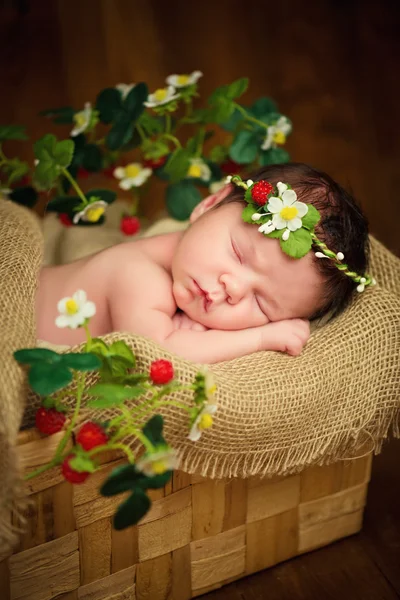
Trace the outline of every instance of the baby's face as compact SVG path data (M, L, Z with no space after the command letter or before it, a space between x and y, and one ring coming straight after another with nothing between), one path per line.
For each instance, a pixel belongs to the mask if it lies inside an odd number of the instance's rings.
M322 278L315 267L311 253L300 259L289 258L281 249L278 240L268 238L259 232L257 226L243 222L241 215L243 207L240 203L231 203L208 211L197 219L184 234L177 248L172 264L173 291L177 305L192 319L212 329L235 330L259 326L272 321L294 318L309 318L320 305L323 288Z

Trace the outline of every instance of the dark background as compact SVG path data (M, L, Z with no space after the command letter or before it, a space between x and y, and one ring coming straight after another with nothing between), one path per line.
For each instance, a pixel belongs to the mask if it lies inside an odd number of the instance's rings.
M248 75L251 86L243 99L246 104L265 94L277 100L281 111L293 120L294 130L287 145L293 160L305 162L327 171L343 185L351 187L369 219L371 231L393 251L400 255L399 142L400 124L400 25L398 1L339 0L303 1L187 0L3 0L0 4L0 52L1 122L26 125L33 141L50 130L62 137L62 129L37 116L40 109L71 104L77 108L94 99L101 88L119 83L146 81L152 90L163 85L166 75L203 70L199 89L203 100L217 86ZM383 454L375 459L363 531L359 535L261 573L205 596L213 600L304 599L391 599L400 597L400 509L399 442L386 443ZM146 210L154 214L164 201L156 192ZM26 158L33 159L29 144L11 146Z

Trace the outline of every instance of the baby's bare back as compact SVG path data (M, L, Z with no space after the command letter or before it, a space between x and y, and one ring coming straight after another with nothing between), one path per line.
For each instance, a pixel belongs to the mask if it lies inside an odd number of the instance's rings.
M36 305L37 325L37 338L56 344L71 345L85 341L86 337L83 329L58 328L54 323L58 315L57 304L63 297L70 297L79 289L86 291L88 299L96 304L96 315L90 319L90 331L92 336L99 336L116 330L114 307L116 286L122 277L128 282L129 292L119 299L120 310L127 315L132 309L131 292L133 297L138 294L149 295L156 285L158 294L162 286L163 309L173 314L176 309L173 299L170 279L163 269L151 261L152 246L160 242L156 238L123 243L65 265L43 267L40 274Z

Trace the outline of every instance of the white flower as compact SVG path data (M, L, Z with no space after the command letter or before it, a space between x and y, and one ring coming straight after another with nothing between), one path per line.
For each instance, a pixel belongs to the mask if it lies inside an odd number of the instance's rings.
M122 99L125 99L126 97L135 86L137 84L130 84L120 83L115 86L116 89L121 93Z
M260 219L263 215L259 213L253 213L251 218L252 218L253 221L256 221Z
M261 150L267 150L279 144L285 144L287 135L291 132L292 126L287 117L281 116L276 123L272 125L267 128L266 136L261 146Z
M250 187L254 184L254 181L250 179L248 179L246 183L247 186Z
M179 460L174 449L164 447L155 452L144 454L136 463L136 468L144 474L149 477L162 474L170 470L176 469L179 465Z
M214 375L206 368L202 368L199 372L203 375L204 379L205 392L208 402L213 403L210 401L214 400L215 394L217 387L215 381Z
M74 128L70 131L70 136L74 137L85 131L89 127L92 115L92 110L91 105L88 101L85 105L83 110L74 114L73 119L75 124Z
M73 223L76 224L81 220L87 222L96 223L104 213L108 205L104 200L98 200L88 205L82 210L74 215L73 219Z
M205 181L209 181L211 177L211 170L209 166L205 163L203 159L199 158L190 158L190 164L189 168L187 172L187 177L197 178Z
M203 430L210 428L213 424L213 419L212 415L217 411L217 405L213 404L206 404L201 410L199 414L195 420L191 428L188 438L192 441L196 441L201 437Z
M294 231L302 227L302 219L308 211L308 207L305 203L297 201L297 195L295 191L288 188L286 184L279 182L277 185L279 197L270 197L267 206L268 210L273 214L272 222L277 230L286 229L290 231Z
M195 84L203 74L202 72L198 71L194 71L189 75L185 74L181 75L174 74L170 75L166 78L166 83L177 88L182 88L191 85Z
M221 190L226 184L226 182L225 177L224 179L211 183L209 187L209 190L211 194L215 194Z
M141 163L131 163L124 167L117 167L113 172L114 177L121 180L119 184L119 187L124 190L128 190L134 187L139 187L145 183L152 173L152 169L148 168L144 168Z
M86 292L82 290L77 290L72 297L65 297L58 302L57 309L60 314L55 321L56 326L60 328L70 327L70 328L75 329L84 324L85 320L95 315L96 313L96 307L94 302L88 301L87 298Z
M272 220L269 220L269 221L261 225L258 229L259 232L266 234L270 233L276 229L275 225Z
M176 89L171 85L166 88L162 88L158 89L153 93L149 95L147 101L143 102L145 106L150 108L160 106L168 103L178 98L180 93L176 94Z

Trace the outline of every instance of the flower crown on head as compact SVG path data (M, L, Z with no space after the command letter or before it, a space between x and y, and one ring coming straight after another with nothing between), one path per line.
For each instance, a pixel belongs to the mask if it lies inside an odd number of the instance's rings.
M254 183L251 179L244 182L239 175L227 176L227 182L232 183L245 190L244 198L247 204L242 213L243 220L247 223L257 224L259 231L268 237L279 239L282 250L292 258L302 258L314 247L318 248L314 255L318 258L326 258L332 261L337 268L356 283L358 292L363 292L365 288L376 283L370 275L360 275L349 269L348 265L343 262L344 256L342 252L334 253L317 237L314 230L320 219L320 213L312 204L308 204L298 201L296 193L289 184L278 182L275 187L265 179Z

